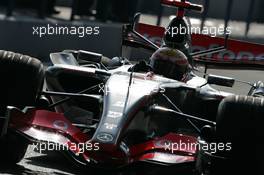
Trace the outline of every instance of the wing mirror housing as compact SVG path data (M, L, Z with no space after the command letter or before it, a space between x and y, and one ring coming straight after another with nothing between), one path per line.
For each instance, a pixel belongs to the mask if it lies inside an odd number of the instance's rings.
M209 74L211 75L208 75L207 80L208 84L212 84L222 86L229 87L233 87L235 82L235 79L228 77L216 75Z
M206 126L202 127L200 137L207 142L211 142L215 140L216 136L216 130L215 126L204 125Z

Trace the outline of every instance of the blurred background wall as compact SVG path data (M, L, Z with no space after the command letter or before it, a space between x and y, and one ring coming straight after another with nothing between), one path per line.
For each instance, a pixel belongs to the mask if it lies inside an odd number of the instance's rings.
M176 8L162 7L159 0L0 0L0 49L5 49L20 52L38 57L43 57L47 60L49 52L59 51L65 49L79 49L90 50L103 53L109 56L114 56L119 54L121 41L122 26L122 22L129 22L133 16L134 13L138 11L149 17L146 21L152 21L155 25L158 14L168 22L168 16L176 14ZM207 8L208 12L205 18L215 25L222 24L227 16L228 8L230 4L230 18L227 20L236 20L240 21L240 25L234 24L238 30L239 37L236 39L244 39L256 42L264 41L263 26L250 25L252 30L247 29L246 35L243 30L253 22L264 22L264 14L262 10L264 6L264 0L190 0L192 3L209 4ZM84 38L79 38L75 36L51 36L44 38L38 38L32 35L32 26L37 26L49 24L50 23L61 25L90 26L100 25L102 31L99 38L93 36ZM48 2L53 1L55 2L54 6L44 15L37 11L45 9L42 4L44 1ZM108 13L99 15L94 13L95 9L106 13L105 7L113 5L113 10ZM11 2L17 3L12 8L12 14L7 15L8 3ZM248 30L250 35L258 33L258 36L253 39L247 36ZM192 17L200 18L202 14L191 14ZM98 8L98 2L101 2L102 8ZM25 9L20 14L19 9ZM57 16L57 10L60 14ZM99 19L102 17L108 19ZM91 15L93 19L90 19ZM217 21L214 19L220 19Z

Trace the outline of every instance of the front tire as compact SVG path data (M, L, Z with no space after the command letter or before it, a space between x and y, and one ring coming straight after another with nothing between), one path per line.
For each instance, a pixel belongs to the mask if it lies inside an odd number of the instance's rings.
M0 144L1 142L0 149L0 161L4 163L5 164L15 164L20 162L24 157L26 153L28 146L28 142L21 136L19 134L12 131L10 131L1 139Z
M220 163L219 161L213 162L216 172L218 172L214 174L260 174L261 169L263 165L263 158L264 154L263 147L264 131L263 127L264 123L264 98L259 98L247 96L230 96L225 99L220 103L216 123L216 137L218 143L231 143L233 148L229 151L219 151L218 155L228 158Z
M43 87L44 77L44 67L42 63L38 59L28 56L20 54L7 51L0 50L0 103L0 117L6 116L7 106L13 106L20 109L23 109L28 106L36 106L38 100ZM16 132L16 123L11 123L15 126L11 129L7 129L7 133L3 132L3 136L0 139L0 157L1 163L14 164L19 162L24 156L27 150L28 144L25 138ZM13 116L8 116L3 120L8 121L13 121L10 119L7 118ZM4 127L9 126L5 125Z

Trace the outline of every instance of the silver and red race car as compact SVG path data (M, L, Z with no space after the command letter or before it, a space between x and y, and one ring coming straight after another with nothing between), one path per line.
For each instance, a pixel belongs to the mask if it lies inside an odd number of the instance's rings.
M207 74L207 68L263 69L264 61L263 57L264 45L255 44L221 38L198 35L187 36L186 43L179 48L188 58L192 63L192 69L189 73L190 77L187 81L180 81L152 73L151 66L146 62L146 58L137 61L129 56L132 47L139 50L141 47L151 54L160 48L159 42L153 42L152 39L164 38L165 29L160 27L137 23L137 15L133 24L124 26L123 37L123 54L128 57L107 58L100 54L87 51L78 51L68 50L50 55L53 65L45 69L40 61L31 57L5 51L0 51L0 76L2 81L0 93L1 136L0 153L1 160L11 163L17 163L22 159L29 144L34 144L39 151L54 150L61 151L77 165L107 169L117 169L129 174L131 170L126 167L138 166L132 170L139 174L207 174L211 175L220 174L262 174L263 141L264 87L262 81L251 85L251 91L243 96L239 96L212 88L211 84L232 87L236 80L232 78ZM179 7L178 18L184 20L184 9L202 11L202 6L183 1L163 0L164 5ZM202 77L195 75L196 65L204 65L206 69ZM200 48L210 48L207 50L196 50ZM213 45L221 45L215 48L209 47Z

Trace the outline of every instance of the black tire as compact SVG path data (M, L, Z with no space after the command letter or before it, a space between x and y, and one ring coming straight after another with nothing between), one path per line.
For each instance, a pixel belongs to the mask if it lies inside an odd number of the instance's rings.
M39 95L39 93L42 89L44 78L44 69L43 65L40 61L35 58L7 51L0 50L0 116L5 116L7 106L13 106L22 109L27 106L35 106ZM19 135L14 131L8 129L8 133L0 133L5 134L0 140L0 156L1 162L12 163L16 163L20 161L25 155L28 144L23 137Z
M36 100L43 85L44 77L44 68L42 63L38 59L28 56L16 53L5 51L0 50L0 79L1 83L0 90L0 100L1 104L18 107L35 106Z
M225 99L220 103L218 113L217 120L216 133L218 142L225 143L232 143L232 151L224 151L220 153L220 157L221 156L227 157L229 161L225 161L223 165L217 165L216 171L220 174L259 174L261 170L260 169L263 163L262 157L264 156L263 148L264 132L264 98L258 98L246 96L232 96Z
M0 148L0 161L5 164L15 164L20 162L24 157L27 150L29 144L25 138L14 132L10 132L2 138L0 142L1 143Z
M217 125L217 133L222 136L228 139L240 138L242 134L260 136L264 137L264 133L261 125L264 120L264 98L259 98L247 96L232 96L225 99L221 102L219 106L217 120L216 119Z

